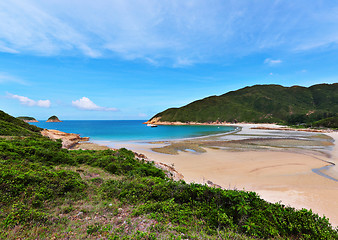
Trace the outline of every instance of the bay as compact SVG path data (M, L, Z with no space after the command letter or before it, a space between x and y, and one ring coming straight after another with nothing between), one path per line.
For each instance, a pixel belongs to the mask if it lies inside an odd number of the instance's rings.
M157 127L152 128L142 123L146 120L66 120L62 122L50 122L40 121L36 123L30 123L39 127L49 129L53 129L69 133L74 133L79 134L83 137L90 137L91 140L96 141L128 141L151 140L167 140L189 138L222 133L233 131L236 128L229 126L213 126L207 125L197 126L193 125L175 126L164 126L160 125Z

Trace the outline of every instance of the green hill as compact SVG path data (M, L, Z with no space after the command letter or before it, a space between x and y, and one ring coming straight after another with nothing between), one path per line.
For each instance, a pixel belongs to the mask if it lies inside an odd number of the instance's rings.
M160 121L166 121L173 122L177 121L184 122L213 122L217 121L236 122L273 123L282 123L295 124L312 122L320 120L325 118L337 116L338 110L338 83L332 84L321 84L308 87L295 86L291 87L285 87L278 85L258 85L247 87L218 96L212 96L199 100L193 102L180 108L171 108L155 115L151 120L160 117Z
M48 122L61 122L57 116L53 115L54 116L49 117L47 121Z
M16 118L24 121L37 121L35 118L27 116L20 116Z
M11 116L4 112L0 110L0 136L29 136L39 134L40 130L42 129L32 125L31 125L17 118Z
M50 117L49 116L48 120L59 120L57 116L54 115Z
M17 119L24 120L37 120L35 118L27 116L20 116L18 117L17 118Z

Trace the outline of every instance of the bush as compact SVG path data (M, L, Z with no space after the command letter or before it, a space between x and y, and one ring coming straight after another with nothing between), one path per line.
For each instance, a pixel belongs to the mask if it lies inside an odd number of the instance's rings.
M20 201L27 204L37 207L41 206L44 201L50 199L63 196L70 192L82 192L86 187L79 174L71 171L61 170L55 170L52 168L44 166L38 163L23 162L17 163L7 163L0 164L0 202L6 205L11 203Z
M144 203L133 214L138 215L144 213L149 213L151 217L161 222L169 220L173 223L178 224L189 225L195 219L204 222L205 227L212 230L231 228L254 237L266 238L281 237L302 238L307 239L311 237L317 239L334 239L338 237L338 231L334 230L326 218L322 218L308 210L298 210L278 204L272 204L260 199L256 193L240 191L215 189L204 185L196 184L187 184L183 181L175 182L171 180L151 177L142 177L144 178L124 179L123 181L111 180L102 185L102 191L106 199L117 198L124 202L135 203Z

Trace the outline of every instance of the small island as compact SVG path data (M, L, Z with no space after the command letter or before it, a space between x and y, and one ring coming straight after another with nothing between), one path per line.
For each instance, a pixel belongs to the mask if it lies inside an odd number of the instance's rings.
M20 116L16 118L19 119L25 122L38 122L35 118L27 116Z
M45 122L63 122L60 120L59 119L57 116L54 115L50 117L49 117L47 121Z

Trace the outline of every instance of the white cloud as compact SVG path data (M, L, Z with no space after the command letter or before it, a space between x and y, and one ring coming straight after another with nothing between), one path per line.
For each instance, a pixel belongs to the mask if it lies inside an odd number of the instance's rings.
M144 113L139 113L138 116L141 117L147 117L148 115Z
M275 60L268 58L264 60L264 63L270 65L271 66L276 65L282 63L282 60L278 59Z
M5 52L19 54L46 55L52 56L59 55L83 55L90 58L107 57L120 57L126 60L141 59L153 65L187 66L202 62L213 61L216 57L221 59L246 55L264 50L295 51L309 51L314 48L327 47L338 47L338 8L329 0L319 3L309 4L305 1L290 2L262 0L258 3L253 1L228 1L216 0L211 4L205 0L185 1L176 0L166 1L151 0L113 1L100 0L94 1L72 0L43 1L39 0L12 0L10 1L0 1L0 52Z
M100 55L86 44L86 37L61 18L61 16L56 16L56 12L53 13L44 8L39 4L23 0L14 0L10 2L5 1L0 1L0 40L0 51L11 53L16 53L20 52L25 53L30 53L40 55L57 55L63 52L71 51L75 49L90 57L96 57Z
M50 100L40 100L36 101L24 96L21 96L8 93L8 97L11 98L19 100L19 101L22 105L31 106L29 107L35 106L47 108L49 108L51 104Z
M81 97L83 98L73 101L72 100L72 105L82 110L86 110L103 111L118 111L118 109L114 108L101 107L97 105L88 98L86 97Z
M38 100L36 103L37 106L42 107L49 108L51 104L50 100Z

